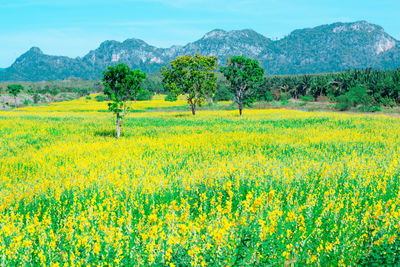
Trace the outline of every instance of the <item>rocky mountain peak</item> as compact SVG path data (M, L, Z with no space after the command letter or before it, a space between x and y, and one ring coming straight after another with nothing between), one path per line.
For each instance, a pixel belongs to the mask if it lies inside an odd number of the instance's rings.
M120 42L111 40L102 42L99 47L81 58L71 58L46 55L38 48L34 47L18 58L11 66L0 73L0 81L23 81L54 80L74 77L90 79L100 78L102 72L107 66L123 62L133 68L138 68L148 73L160 71L161 67L167 64L178 56L199 53L206 56L211 55L217 56L220 60L219 64L223 65L227 57L241 55L259 60L260 64L265 68L267 74L291 74L329 72L334 72L357 68L366 68L387 69L400 68L400 43L384 31L382 27L363 21L358 21L351 23L336 23L304 29L296 30L284 38L274 41L250 29L226 31L221 29L216 29L207 33L200 39L183 46L173 46L169 48L159 48L152 46L141 40L133 38Z
M227 32L221 29L215 29L205 34L202 39L205 40L203 39L218 38L225 37L227 34Z
M42 50L38 47L33 47L29 49L27 53L28 53L43 54Z

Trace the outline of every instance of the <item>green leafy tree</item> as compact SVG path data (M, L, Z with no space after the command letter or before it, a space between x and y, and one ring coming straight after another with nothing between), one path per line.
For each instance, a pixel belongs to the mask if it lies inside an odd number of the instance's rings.
M17 97L20 92L24 90L24 87L22 85L18 84L10 84L12 85L8 85L7 90L7 92L14 96L15 108L17 108Z
M140 86L142 81L146 78L146 74L139 70L131 70L126 64L120 63L115 66L109 66L107 71L103 71L103 76L104 94L110 98L112 102L108 103L109 110L116 114L117 138L120 138L121 126L121 121L126 112L129 107L127 105L127 101L137 96L139 91L142 90Z
M164 67L162 71L163 81L165 88L169 90L175 96L182 94L186 95L188 104L191 104L192 114L195 115L196 107L201 105L205 101L205 97L216 91L216 77L214 72L216 71L218 66L217 63L218 58L211 56L202 56L199 54L194 55L196 56L187 55L179 57L171 62L170 63L170 68Z
M247 100L255 99L254 95L258 86L259 86L263 83L263 79L264 69L259 66L259 62L255 60L241 56L236 56L228 59L226 67L221 68L221 71L229 82L231 86L230 88L232 93L233 93L235 102L238 104L240 117L242 115L243 104L250 101Z

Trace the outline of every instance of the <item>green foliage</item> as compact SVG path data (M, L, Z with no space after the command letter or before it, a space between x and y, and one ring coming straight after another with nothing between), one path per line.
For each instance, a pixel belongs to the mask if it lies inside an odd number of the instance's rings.
M139 101L146 101L151 100L151 99L153 95L153 93L146 89L142 89L144 90L141 90L137 96L136 100Z
M338 97L337 99L337 103L336 107L340 110L347 110L358 105L367 105L371 100L371 98L369 97L367 92L364 87L363 87L359 85L358 86L351 88L350 91L345 94Z
M229 101L233 99L233 96L229 89L226 87L218 87L213 97L213 101L215 102L222 101Z
M263 83L263 79L264 69L259 66L259 62L255 60L241 56L236 56L228 59L226 67L221 68L221 71L229 82L231 86L231 91L234 96L234 101L238 104L239 108L240 115L242 115L242 109L243 105L251 105L256 99L256 88Z
M274 100L274 96L272 92L271 91L267 91L263 94L265 95L258 96L258 100L263 101L270 102Z
M305 101L310 101L312 97L315 100L323 100L336 101L336 108L342 110L347 110L356 106L363 106L358 110L378 110L380 106L394 107L400 103L400 70L394 70L380 71L369 69L363 70L350 70L345 72L314 75L274 76L268 76L264 77L264 82L257 88L257 93L260 101L271 91L275 100L279 101L283 99L295 98L299 98ZM364 89L356 89L360 87Z
M36 105L40 100L40 95L38 93L34 93L33 97L33 101Z
M22 85L18 84L11 84L7 86L7 92L14 96L15 97L21 92L25 89L24 88Z
M147 90L153 93L158 94L167 94L168 92L169 91L165 89L163 85L161 73L157 73L153 74L150 74L147 78L143 80L141 87L144 89L142 90Z
M177 98L176 94L172 93L170 93L165 97L165 101L168 101L173 102L178 100L178 96Z
M309 102L313 101L313 98L309 96L302 96L301 99L303 101Z
M362 249L367 252L367 253L358 259L358 263L362 266L397 266L400 261L400 240L396 239L393 243L385 242L380 245L375 244L371 242L366 243Z
M349 99L346 95L342 95L338 97L337 96L335 108L341 111L349 110L352 106L353 108L353 103L351 99Z
M89 90L86 88L82 88L78 90L78 93L80 97L82 97L90 94ZM51 90L53 91L49 91L54 94L54 92L56 92L55 90ZM56 95L58 93L57 91Z
M351 108L356 106L361 105L362 108L359 110L366 111L377 111L377 106L378 106L374 99L370 95L369 96L364 86L358 85L349 90L346 94L340 96L336 99L337 101L336 108L343 111L343 110L347 110Z
M101 94L100 94L96 96L95 99L97 102L102 102L107 100L107 97L105 95Z
M192 114L195 115L196 106L200 106L205 102L205 98L215 92L216 88L216 77L214 72L216 71L218 66L217 63L218 58L211 56L202 56L199 54L194 55L196 56L187 55L179 57L169 63L171 68L163 67L162 73L164 86L168 91L177 96L181 94L186 95L188 104L190 104L192 109Z
M27 106L32 102L28 99L24 99L23 102L24 105Z
M146 76L146 74L139 70L131 70L126 64L120 63L115 66L109 66L107 71L103 71L103 76L104 94L110 98L112 102L108 104L109 106L109 110L117 114L123 115L127 108L125 102L133 98L136 99L138 94L141 89L140 85L143 80Z
M136 99L141 89L140 85L142 81L146 78L146 74L139 70L131 70L126 64L120 63L115 66L109 66L107 71L103 71L103 76L104 94L110 98L111 102L108 103L108 107L110 111L114 112L116 115L117 139L120 137L120 121L123 117L127 109L126 102L131 99Z
M89 96L86 96L85 99L89 100L93 99Z

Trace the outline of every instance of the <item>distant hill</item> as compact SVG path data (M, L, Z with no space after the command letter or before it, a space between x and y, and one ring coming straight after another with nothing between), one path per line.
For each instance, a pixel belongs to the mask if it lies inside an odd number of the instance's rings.
M259 60L267 74L289 74L335 72L354 68L358 69L370 67L377 69L387 69L400 68L400 42L386 33L382 27L362 21L351 23L337 23L305 29L296 30L284 38L274 41L250 29L244 30L227 31L216 29L204 35L201 39L183 46L173 46L169 48L156 48L139 39L129 39L122 42L114 41L105 41L96 49L91 51L82 58L74 58L45 55L39 48L34 47L21 56L8 68L0 72L0 81L26 81L59 80L74 77L88 79L96 79L101 77L101 73L107 66L123 62L131 67L140 69L149 73L158 72L165 65L178 56L197 53L204 55L214 55L220 58L220 63L224 64L227 56L242 55Z

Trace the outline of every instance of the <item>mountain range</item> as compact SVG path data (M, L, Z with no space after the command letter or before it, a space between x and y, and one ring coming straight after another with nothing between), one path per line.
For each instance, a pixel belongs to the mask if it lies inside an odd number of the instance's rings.
M87 79L99 79L107 66L123 62L133 68L138 68L148 73L160 72L162 66L166 65L178 56L199 53L203 55L213 55L218 57L222 65L226 62L226 58L237 55L241 55L258 60L267 74L291 74L336 72L351 69L373 68L378 69L389 69L400 68L400 42L385 32L382 27L363 21L359 21L351 23L337 23L294 31L284 38L274 41L250 29L227 31L216 29L204 35L201 39L183 46L173 46L169 48L156 48L139 39L128 39L122 42L114 41L105 41L96 49L91 51L83 57L72 58L63 56L53 56L44 54L39 48L34 47L22 55L9 67L0 71L0 81L27 81L60 80L73 77Z

